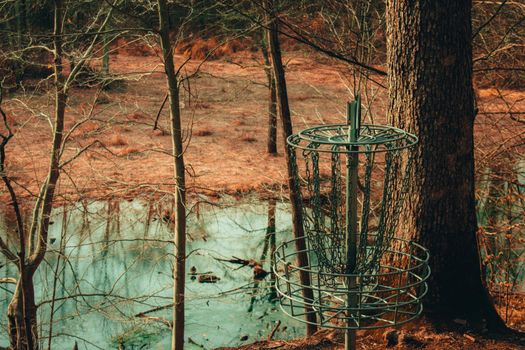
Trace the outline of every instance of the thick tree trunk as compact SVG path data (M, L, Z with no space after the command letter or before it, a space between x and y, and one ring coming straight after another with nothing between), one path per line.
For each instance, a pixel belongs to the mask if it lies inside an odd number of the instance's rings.
M475 321L486 320L490 326L498 327L502 325L482 281L476 236L477 226L475 210L473 128L475 115L472 79L471 16L471 0L387 0L387 57L389 73L389 119L392 124L415 133L421 138L417 147L409 197L405 204L402 232L409 235L430 250L432 275L429 281L430 293L425 303L431 316L460 317Z
M179 103L179 87L173 59L173 52L169 36L169 17L167 5L165 0L158 0L158 7L160 27L160 35L165 71L167 80L169 100L172 138L172 151L174 162L174 174L176 186L174 195L175 197L175 223L174 227L175 243L174 286L173 298L174 302L173 315L172 349L181 350L184 348L184 308L185 288L186 236L185 173L183 154L184 150L182 141L181 118Z
M8 321L8 329L11 348L15 350L38 349L37 310L34 297L34 291L33 278L32 274L26 274L23 283L21 278L17 283L15 290L7 311ZM28 333L26 325L31 325Z
M309 265L306 250L306 245L303 224L303 218L299 194L296 189L291 160L291 153L293 150L286 146L286 140L293 132L286 85L285 74L282 62L278 32L278 24L275 17L273 0L265 0L268 27L267 32L267 38L269 45L271 61L275 81L277 100L277 109L282 123L283 139L288 175L288 182L292 212L293 229L298 255L298 265L301 267ZM300 276L301 285L306 286L302 291L303 297L307 302L313 302L313 291L309 286L311 285L310 276L307 272L301 271ZM311 335L317 331L316 318L314 311L311 307L305 306L305 320L307 323L307 335Z

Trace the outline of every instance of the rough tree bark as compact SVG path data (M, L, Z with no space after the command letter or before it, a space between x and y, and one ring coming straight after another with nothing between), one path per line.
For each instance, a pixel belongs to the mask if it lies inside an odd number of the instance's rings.
M186 238L185 173L181 124L181 116L179 104L179 93L178 78L173 59L173 51L169 36L170 29L168 8L165 0L158 0L159 27L159 33L161 44L168 89L170 112L172 140L172 153L174 161L174 173L176 186L174 195L175 199L175 223L174 227L175 243L174 286L173 298L174 302L173 313L172 349L182 350L184 346L184 307L186 247Z
M288 176L288 183L292 212L293 230L295 238L296 248L298 252L298 262L299 266L309 266L306 250L306 245L303 224L303 218L299 195L296 190L295 182L291 160L291 153L293 150L286 146L286 139L293 134L291 116L289 107L285 76L280 47L278 23L275 12L273 0L264 0L265 12L267 23L267 37L272 67L275 81L277 101L277 110L281 120L283 133L283 139ZM307 323L307 335L312 335L317 331L316 320L316 315L311 307L305 306L305 320ZM313 293L309 286L311 285L310 276L307 272L301 271L300 276L301 285L306 286L302 291L304 300L313 301Z
M388 0L386 20L387 26L387 52L389 92L388 116L392 124L419 135L420 141L415 151L414 175L404 213L402 230L430 250L432 275L429 281L430 293L425 301L430 317L465 318L476 323L486 321L490 327L501 329L503 325L495 310L482 280L476 237L477 228L474 191L474 161L473 130L475 114L472 80L471 13L471 0Z

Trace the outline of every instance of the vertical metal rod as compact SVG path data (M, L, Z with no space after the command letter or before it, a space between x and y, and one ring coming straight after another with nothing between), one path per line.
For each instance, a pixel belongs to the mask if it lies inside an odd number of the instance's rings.
M345 232L346 254L347 263L346 274L355 274L357 251L357 200L358 178L358 146L350 146L347 148L346 177L346 228ZM345 333L345 350L356 350L356 333L354 329L348 329L356 326L352 318L352 307L357 313L357 303L356 276L347 277L346 281L348 290L347 301L347 329ZM360 127L360 96L358 95L353 103L348 103L347 108L347 123L349 126L349 142L355 142L358 140Z

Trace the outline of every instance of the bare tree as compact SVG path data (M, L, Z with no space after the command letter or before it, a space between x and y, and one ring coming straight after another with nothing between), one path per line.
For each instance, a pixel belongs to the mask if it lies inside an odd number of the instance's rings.
M174 281L173 302L174 303L173 312L172 350L182 350L184 347L184 323L185 268L186 256L186 196L185 173L181 124L181 116L179 102L179 88L178 73L175 69L173 58L173 51L170 39L170 28L168 10L167 5L165 0L158 0L159 30L159 36L161 43L162 53L168 89L172 140L172 153L174 161L175 193L174 191L175 203L175 223L174 227L175 245Z
M269 44L264 35L261 44L261 49L264 61L264 69L267 80L268 92L269 96L268 101L268 123L267 146L267 153L274 155L277 154L277 96L275 80L270 61L269 50Z
M291 116L289 107L284 68L283 68L279 38L278 24L273 0L265 0L264 6L267 22L267 37L273 72L275 81L277 98L277 109L281 120L283 133L283 141L285 148L285 156L287 165L290 200L292 208L293 231L296 238L295 242L299 260L299 266L308 266L308 257L306 253L306 245L303 224L303 218L298 190L293 174L292 161L292 149L286 146L286 139L293 134ZM300 276L301 285L305 286L302 292L307 303L313 302L313 291L309 287L311 283L309 274L301 269ZM305 308L305 314L307 325L307 335L311 335L316 332L316 315L313 309L308 304Z
M10 344L13 349L39 349L39 341L37 311L33 278L36 271L44 259L47 250L51 211L53 207L57 185L63 168L72 162L91 146L84 147L65 161L63 157L65 146L72 131L84 121L79 121L67 133L64 129L64 123L69 89L77 74L93 51L99 36L96 32L91 38L91 43L83 53L68 75L63 72L64 43L65 5L61 0L54 0L54 29L52 37L52 49L48 50L53 52L54 82L54 104L53 119L49 119L52 130L52 140L48 170L34 203L32 214L27 225L21 209L20 200L12 180L5 166L7 156L6 147L9 141L15 136L10 128L5 111L1 110L5 132L1 136L2 142L0 146L0 174L10 197L10 204L16 219L17 243L16 254L8 245L6 240L0 238L0 245L2 252L10 261L18 266L19 274L12 300L8 308L8 324ZM99 11L91 25L99 24L102 29L111 15L111 11L104 16L103 11Z

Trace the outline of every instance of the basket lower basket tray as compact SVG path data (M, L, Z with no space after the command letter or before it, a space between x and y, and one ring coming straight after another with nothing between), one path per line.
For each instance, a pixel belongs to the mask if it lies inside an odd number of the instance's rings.
M421 314L423 309L421 301L428 289L426 281L431 273L428 264L429 255L427 250L418 244L404 239L393 238L389 248L385 249L379 264L374 270L364 274L345 274L328 271L316 264L316 253L308 249L310 266L300 268L296 264L298 254L295 248L295 240L285 242L276 249L273 269L276 276L276 290L280 298L280 304L284 313L302 322L306 322L305 313L316 313L316 325L328 328L351 329L372 329L396 326L413 320ZM310 288L313 295L312 299L305 298L303 292L304 287L299 274L307 274L310 278ZM309 238L305 238L307 248Z

